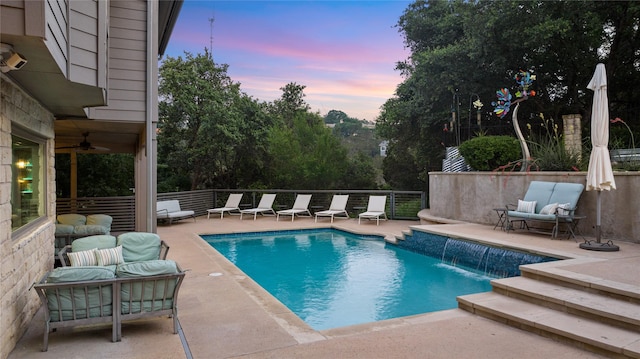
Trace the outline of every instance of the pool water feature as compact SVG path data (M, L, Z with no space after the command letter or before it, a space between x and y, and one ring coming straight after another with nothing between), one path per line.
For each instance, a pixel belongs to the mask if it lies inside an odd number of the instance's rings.
M455 266L442 261L441 256L428 256L385 243L381 236L360 236L334 229L315 229L310 230L259 232L240 234L205 235L201 237L313 328L320 330L454 308L457 307L456 296L492 290L489 281L496 275L487 275L479 268Z

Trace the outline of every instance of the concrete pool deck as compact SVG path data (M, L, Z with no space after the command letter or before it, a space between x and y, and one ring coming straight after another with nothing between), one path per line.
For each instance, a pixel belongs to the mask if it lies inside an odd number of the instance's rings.
M318 223L306 218L278 222L272 217L240 220L238 216L228 216L223 219L199 217L197 221L184 220L169 226L159 226L158 233L171 246L168 257L189 270L180 292L179 307L180 335L172 334L171 319L153 319L123 324L121 343L110 342L110 327L88 327L59 330L49 335L49 352L40 352L44 327L40 310L8 358L83 358L87 357L152 358L500 358L605 358L599 355L457 309L322 331L313 330L201 239L200 234L280 230L332 226L327 219ZM421 225L416 221L386 221L377 226L372 222L358 223L352 220L335 220L333 227L359 233L384 235L390 239L411 229L432 231L454 237L471 238L503 245L522 247L534 252L595 261L588 264L565 265L563 269L578 276L586 275L640 290L640 245L617 241L620 252L597 252L581 250L574 240L551 240L549 236L533 235L520 231L506 233L489 226L470 224Z

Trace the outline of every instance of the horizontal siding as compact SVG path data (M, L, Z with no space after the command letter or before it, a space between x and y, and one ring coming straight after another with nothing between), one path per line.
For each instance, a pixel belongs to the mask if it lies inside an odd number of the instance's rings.
M110 79L110 88L111 92L120 90L129 91L139 91L144 93L145 89L145 83L124 80L118 79Z
M46 25L45 34L45 43L50 53L64 76L68 78L68 63L69 59L68 48L68 22L67 13L68 15L67 3L62 0L48 0L45 4L45 21Z
M131 50L119 48L114 48L113 45L110 48L110 54L109 52L110 61L114 60L133 61L139 61L146 62L146 51L143 49ZM123 68L128 68L128 66L124 66ZM115 39L111 39L112 43Z
M96 64L96 54L95 52L74 47L70 51L70 58L72 58L76 66L82 67L95 72ZM95 77L95 73L93 76Z
M113 120L144 122L146 118L146 36L146 1L139 0L137 1L111 1L109 11L109 97L108 106L92 109L92 117Z
M146 63L142 60L138 61L138 60L129 60L114 58L110 59L110 69L124 69L131 70L140 71L144 72L146 68Z
M98 56L99 51L98 36L99 29L98 12L98 2L94 0L85 0L83 1L71 1L70 6L70 80L91 86L98 86L99 82L98 75Z
M139 41L146 41L146 32L138 30L112 27L110 32L110 36L116 38L122 38L131 39Z
M113 101L118 100L124 100L137 101L144 102L145 98L145 94L138 91L131 91L123 90L121 91L115 91L110 95L110 99Z
M125 79L129 81L139 81L144 82L145 80L145 75L147 75L143 72L133 70L117 69L111 69L110 73L113 79L114 78L121 79Z
M10 35L25 36L25 9L22 8L23 2L21 1L16 4L13 3L15 2L7 3L3 1L0 6L0 33Z

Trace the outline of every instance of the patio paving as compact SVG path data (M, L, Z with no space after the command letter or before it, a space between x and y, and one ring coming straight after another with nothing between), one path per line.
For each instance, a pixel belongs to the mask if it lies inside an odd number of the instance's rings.
M123 324L121 343L111 343L109 327L87 327L59 330L49 335L49 352L41 352L43 329L41 310L8 358L83 358L87 357L124 358L440 358L605 358L596 354L456 309L322 331L313 330L200 238L200 234L296 229L332 226L327 219L317 223L307 218L277 222L273 217L240 220L238 216L210 219L205 216L196 221L184 220L169 226L160 226L158 232L171 247L168 257L189 270L180 292L179 307L180 335L173 335L171 319L152 319ZM640 245L623 242L615 242L622 249L618 252L597 252L581 250L574 240L551 240L549 236L493 230L493 226L470 224L421 225L416 221L386 221L377 226L372 222L358 223L352 220L335 220L333 227L356 232L394 237L414 227L441 233L453 237L471 238L503 245L523 247L534 252L570 258L582 258L591 263L562 266L564 271L578 275L588 275L640 288L640 277L630 273L637 273L640 262Z

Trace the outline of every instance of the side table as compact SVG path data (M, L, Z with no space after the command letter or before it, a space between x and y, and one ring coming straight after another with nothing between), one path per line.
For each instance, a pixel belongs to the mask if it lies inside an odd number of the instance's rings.
M493 229L495 230L498 226L499 227L503 230L505 230L507 215L508 208L494 208L493 210L495 211L498 217L498 220Z
M566 226L566 233L568 234L567 239L572 238L576 239L576 234L580 234L582 236L577 227L579 223L579 221L587 217L583 215L556 215L556 224L553 229L554 233L553 232L553 237L557 237L561 223Z

